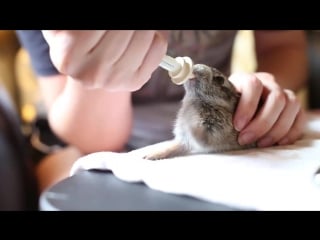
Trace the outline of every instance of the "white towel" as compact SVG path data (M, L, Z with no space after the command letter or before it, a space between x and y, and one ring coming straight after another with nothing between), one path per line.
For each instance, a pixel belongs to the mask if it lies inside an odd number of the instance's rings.
M277 211L296 210L320 210L320 187L315 180L315 174L320 166L320 115L310 115L304 138L291 145L257 149L253 149L215 154L203 154L153 161L141 159L143 155L154 148L167 142L156 144L127 153L99 152L87 155L78 159L73 166L70 173L72 175L81 170L98 169L107 169L113 171L114 175L120 179L131 182L142 181L148 186L153 189L176 194L185 194L208 201L227 205L246 210L272 210Z

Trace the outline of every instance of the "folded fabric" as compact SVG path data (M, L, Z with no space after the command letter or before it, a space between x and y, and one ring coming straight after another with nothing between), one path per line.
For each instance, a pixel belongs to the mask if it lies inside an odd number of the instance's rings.
M224 204L246 210L320 210L320 187L315 180L315 174L320 166L320 115L310 115L304 138L291 145L285 146L278 146L260 149L253 149L210 154L200 154L155 161L146 160L142 157L151 150L169 142L163 142L135 150L127 153L99 152L87 155L78 159L73 166L70 173L72 175L81 170L98 169L107 169L112 171L115 176L124 181L134 182L141 181L153 189L170 193L190 195L207 201Z

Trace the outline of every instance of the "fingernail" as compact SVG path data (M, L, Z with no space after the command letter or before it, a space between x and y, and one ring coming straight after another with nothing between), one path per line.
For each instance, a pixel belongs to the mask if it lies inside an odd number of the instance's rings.
M247 121L246 122L246 118L242 118L244 117L240 118L236 121L235 122L235 126L234 126L237 131L241 131L244 127Z
M283 138L282 140L278 142L278 145L284 145L288 144L289 140L288 138Z
M262 139L258 141L257 145L259 146L257 147L267 147L272 145L273 143L273 139L270 137L266 137L262 138Z
M239 136L239 144L242 145L248 144L253 142L255 139L255 135L251 132L247 132L242 134Z

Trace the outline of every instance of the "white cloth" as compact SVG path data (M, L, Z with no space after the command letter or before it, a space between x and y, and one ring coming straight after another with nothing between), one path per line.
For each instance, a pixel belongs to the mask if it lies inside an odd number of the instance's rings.
M147 152L167 142L156 144L126 153L100 152L87 155L77 160L73 166L70 173L72 175L81 170L96 169L110 169L118 179L131 182L142 181L148 186L153 189L171 193L190 195L204 200L228 205L243 209L260 210L320 210L320 186L315 181L315 172L320 168L320 116L310 115L305 137L298 141L294 145L273 147L261 149L254 149L217 154L203 154L156 161L145 160L141 157Z

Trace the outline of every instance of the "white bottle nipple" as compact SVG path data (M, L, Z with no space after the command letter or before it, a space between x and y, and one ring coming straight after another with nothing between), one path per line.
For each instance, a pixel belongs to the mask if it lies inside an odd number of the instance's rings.
M167 70L172 81L174 83L177 85L181 85L187 81L189 79L193 77L192 72L193 63L191 58L184 56L186 57L179 57L173 58L167 55L162 59L162 61L160 64L161 67Z

